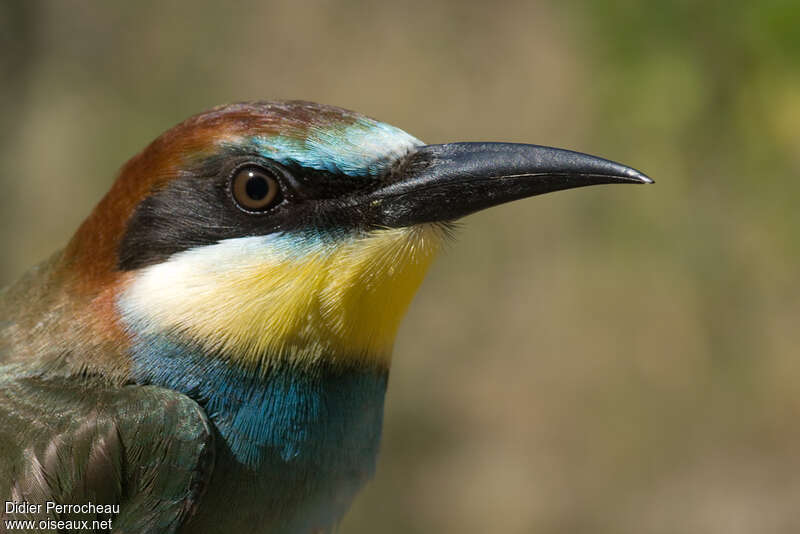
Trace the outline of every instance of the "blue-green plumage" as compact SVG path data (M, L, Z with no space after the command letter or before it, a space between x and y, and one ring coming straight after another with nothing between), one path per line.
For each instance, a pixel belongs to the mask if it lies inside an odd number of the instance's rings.
M293 469L303 465L329 464L336 467L346 455L348 464L341 466L344 471L372 472L378 448L387 378L386 369L349 366L332 366L324 362L306 370L288 363L276 363L268 369L245 370L222 355L209 355L164 335L136 338L133 344L133 376L137 383L158 385L181 392L196 400L203 406L235 458L245 466L257 471L266 455L273 455L293 464Z
M401 130L390 125L362 117L348 124L342 124L335 127L315 130L301 138L290 135L254 136L250 142L258 148L264 156L287 165L300 165L304 167L352 176L377 178L411 147L421 145L421 141Z
M265 370L246 371L220 355L209 355L162 335L135 339L133 347L133 376L137 383L157 385L186 394L202 406L216 430L219 449L225 449L218 461L230 464L220 470L221 476L240 471L253 480L244 493L235 483L230 496L238 501L246 497L260 503L274 503L280 514L266 513L270 507L258 508L265 512L259 521L272 524L275 532L300 532L312 527L335 523L343 511L343 505L374 472L380 439L384 399L388 374L386 369L332 366L324 362L309 369L300 369L285 362ZM224 499L217 514L229 513ZM209 502L207 508L213 510L216 504Z

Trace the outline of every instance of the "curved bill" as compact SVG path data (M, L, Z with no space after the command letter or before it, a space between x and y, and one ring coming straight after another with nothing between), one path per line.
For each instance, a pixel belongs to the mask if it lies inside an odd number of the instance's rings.
M428 222L453 220L486 208L526 197L572 188L603 184L648 184L654 181L637 170L605 159L573 151L535 145L504 143L451 143L421 146L393 176L390 183L368 194L369 206L378 210L377 217L385 226L396 227Z

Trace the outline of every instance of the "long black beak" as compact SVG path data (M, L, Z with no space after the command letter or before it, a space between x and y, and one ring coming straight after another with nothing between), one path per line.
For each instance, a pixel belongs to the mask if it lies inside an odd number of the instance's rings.
M486 208L526 197L567 189L592 185L617 183L648 184L654 182L638 170L601 158L573 151L535 145L504 143L451 143L421 146L394 175L391 183L372 192L368 197L368 202L375 216L386 226L397 227L427 222L453 220Z

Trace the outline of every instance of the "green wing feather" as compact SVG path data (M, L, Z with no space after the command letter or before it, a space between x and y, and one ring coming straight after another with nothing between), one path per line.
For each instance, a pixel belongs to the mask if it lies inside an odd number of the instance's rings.
M13 519L87 521L111 519L114 533L174 533L194 511L212 471L214 459L213 434L202 408L186 396L170 390L151 386L128 386L118 387L61 377L44 378L20 375L18 365L0 366L0 502L13 501L43 505L40 513L7 513L0 509L0 532L6 531L4 521ZM84 504L119 505L119 514L46 512L47 501L59 504ZM42 528L36 532L57 532Z

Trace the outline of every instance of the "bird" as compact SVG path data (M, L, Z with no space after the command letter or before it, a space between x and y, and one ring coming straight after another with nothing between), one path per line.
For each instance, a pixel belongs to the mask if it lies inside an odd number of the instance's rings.
M602 158L547 146L494 142L425 144L403 130L353 111L304 101L259 101L223 105L193 116L162 134L123 166L109 190L63 248L0 292L0 501L4 501L0 531L83 531L131 533L329 533L341 520L357 492L375 473L392 350L398 327L429 266L453 233L453 222L476 211L536 195L588 185L653 183L643 172Z

